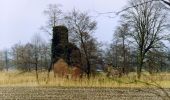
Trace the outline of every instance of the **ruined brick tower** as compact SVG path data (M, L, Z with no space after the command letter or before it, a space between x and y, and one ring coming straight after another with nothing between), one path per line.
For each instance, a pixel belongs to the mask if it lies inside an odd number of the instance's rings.
M52 49L51 47L52 53L52 62L53 64L58 61L58 60L62 58L63 59L70 65L75 66L80 66L81 64L81 56L79 48L77 48L77 46L72 43L69 43L68 38L68 31L67 27L63 26L57 26L53 28L53 32L52 45Z
M65 60L66 62L67 60L67 52L68 38L68 29L64 26L57 26L53 28L53 35L52 42L52 46L51 51L52 49L52 55L53 63L54 63L59 59L61 58Z

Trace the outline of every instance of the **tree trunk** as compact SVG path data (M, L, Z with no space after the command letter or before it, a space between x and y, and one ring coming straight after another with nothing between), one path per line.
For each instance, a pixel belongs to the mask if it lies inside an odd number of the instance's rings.
M81 37L81 41L85 55L86 60L87 64L87 75L88 79L90 79L91 69L91 65L89 59L89 58L86 47L82 38Z
M126 62L125 49L125 37L123 36L122 40L123 38L123 67L122 72L124 75L126 71L127 73L127 68L125 68L126 65L127 67Z
M38 73L38 66L36 62L35 66L36 74L36 79L38 84L39 84Z
M143 64L143 61L141 60L139 65L137 69L137 76L139 80L141 77L142 68Z
M141 74L143 65L144 55L142 51L140 51L139 58L139 66L137 68L137 76L139 80L141 78Z
M88 59L87 60L87 71L88 79L90 79L91 70L90 65L90 63Z
M117 47L117 40L116 43L115 54L116 58L115 56L116 60L115 58L115 65L117 69L118 65L118 60Z
M53 66L53 62L54 64L53 59L53 46L54 48L53 44L53 40L51 38L51 55L50 53L51 59L50 66L48 68L47 78L46 85L48 83L49 79L49 75L51 70ZM53 28L54 28L54 27L53 26ZM54 36L53 35L53 37L54 37Z
M51 62L49 68L48 67L47 79L46 84L47 84L49 80L49 75L51 70L52 70L54 63L53 65L53 61L51 57Z
M6 49L5 54L5 63L6 71L8 71L8 51Z

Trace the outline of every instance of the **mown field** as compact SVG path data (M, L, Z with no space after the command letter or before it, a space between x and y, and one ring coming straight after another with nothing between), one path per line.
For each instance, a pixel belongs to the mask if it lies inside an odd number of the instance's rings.
M52 100L50 99L57 100L111 100L170 100L170 74L168 73L158 73L153 75L149 75L149 74L145 72L140 80L137 79L135 73L131 73L120 78L116 77L109 78L104 75L106 74L99 74L94 77L91 77L88 81L88 79L84 77L81 79L74 80L70 79L62 78L55 78L53 77L53 73L51 71L48 83L46 83L47 81L47 72L39 72L39 84L37 81L35 76L35 72L22 72L16 71L14 72L0 72L0 99L27 99Z
M4 99L9 100L9 99L22 100L61 100L169 100L170 98L165 95L162 94L160 90L156 92L160 92L161 95L159 95L155 92L156 90L154 89L149 89L131 88L79 88L73 87L75 88L65 87L1 87L0 90L0 99ZM166 89L167 92L170 93L170 89Z

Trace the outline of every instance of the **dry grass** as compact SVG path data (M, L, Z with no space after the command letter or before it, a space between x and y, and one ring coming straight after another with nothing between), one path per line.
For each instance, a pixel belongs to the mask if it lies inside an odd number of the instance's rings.
M146 73L142 76L141 80L137 80L136 75L135 73L131 73L127 76L123 76L122 78L108 78L104 76L106 75L100 74L98 75L94 78L93 76L92 78L88 80L89 79L84 78L80 80L76 80L57 78L55 78L54 79L52 71L50 74L50 78L48 84L46 84L47 74L47 72L40 72L39 75L39 84L37 84L35 76L35 72L30 72L22 73L17 71L15 72L0 72L0 86L53 86L72 87L126 87L130 88L139 87L157 87L170 88L170 73L161 73L153 75L150 75Z

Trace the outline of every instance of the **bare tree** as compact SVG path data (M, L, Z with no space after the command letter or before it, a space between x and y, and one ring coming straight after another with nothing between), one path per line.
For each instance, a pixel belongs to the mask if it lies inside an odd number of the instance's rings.
M33 48L34 48L33 44L29 43L25 44L23 49L24 53L23 59L24 57L25 67L26 67L28 71L32 71L31 70L34 66L34 58L33 60L34 55Z
M165 71L166 68L165 68L167 64L168 60L166 56L166 52L164 51L167 49L163 48L161 48L156 50L154 49L151 51L149 51L146 57L147 61L146 59L146 66L145 66L147 70L148 70L150 74L156 73L161 71Z
M42 30L47 33L51 35L52 35L52 31L53 27L57 26L58 24L59 26L59 20L61 20L62 9L61 11L60 6L62 5L57 4L59 5L55 4L49 4L47 9L45 11L44 9L44 13L48 18L47 25L45 27L41 27Z
M8 71L11 65L10 51L10 49L6 49L0 52L0 65L2 71L3 69L7 71Z
M147 1L149 0L143 0L137 1L133 0L130 2L130 6L133 6L133 8L128 10L125 14L122 15L124 19L125 22L129 24L130 27L131 25L131 31L132 31L130 35L134 40L137 45L138 49L138 57L139 67L138 65L137 70L138 78L142 77L141 76L141 72L144 62L147 52L154 48L159 48L160 46L161 40L165 39L166 38L166 34L163 34L163 32L166 27L165 28L166 24L165 22L166 20L166 15L162 8L156 3L154 2L148 2ZM143 3L141 2L147 2L143 4L138 6L134 6L141 3Z
M91 67L89 53L87 49L87 41L89 41L91 36L91 32L92 34L96 28L96 24L97 24L96 22L91 20L91 19L88 15L87 13L83 13L76 10L74 10L71 12L65 17L66 23L68 27L72 37L72 41L73 39L74 41L82 50L84 54L86 62L87 70L87 74L89 79L90 77L90 73Z
M90 63L90 71L91 75L95 76L95 73L98 65L102 65L103 64L102 60L101 56L102 58L101 53L101 48L100 48L102 44L98 42L95 38L91 37L88 37L90 38L86 40L85 45L86 50L87 50ZM83 52L84 50L82 46L81 49L81 50L83 57L80 58L84 58L85 53ZM87 60L83 61L86 62L86 61ZM85 63L84 65L86 65Z
M39 83L38 78L38 67L40 66L38 66L40 62L41 54L40 56L41 48L41 47L43 43L43 41L39 34L35 34L32 39L33 49L33 57L34 61L33 59L33 64L35 64L36 78L38 83Z
M123 63L122 61L123 64L122 69L122 73L126 74L124 73L127 72L128 72L127 57L126 57L128 52L127 47L128 43L127 45L127 37L129 30L128 24L122 24L119 26L118 27L114 35L116 36L114 37L120 41L120 42L116 44L120 44L118 45L122 48L119 50L123 52L120 52L122 57L123 57Z
M32 43L22 44L16 44L11 48L12 53L11 58L12 56L12 62L15 67L20 70L25 72L35 70L37 74L35 75L38 75L38 73L37 73L40 68L43 69L48 69L48 68L50 61L50 45L46 43L45 42L38 34L35 34L32 39ZM3 58L4 60L4 57Z
M25 70L25 71L29 69L27 68L25 67L27 67L25 57L25 55L23 55L28 53L25 53L25 49L23 45L19 44L15 44L12 48L12 51L13 63L16 67L18 69Z
M47 9L45 11L44 9L44 14L48 16L47 26L45 27L41 27L41 31L42 30L52 36L52 32L54 27L58 25L59 25L59 20L61 20L61 17L62 11L59 7L62 5L53 4L49 4ZM50 53L51 57L51 63L48 69L48 73L47 77L48 78L50 78L49 77L49 73L51 70L53 64L52 63L53 59L52 58L52 54L51 55ZM51 38L51 43L52 43L52 39ZM52 53L52 50L51 50L51 54ZM48 79L47 78L47 81L48 83ZM51 48L52 48L52 46L51 44Z
M31 71L32 63L32 58L33 54L32 56L32 50L33 46L29 43L25 44L27 45L15 44L12 48L12 53L13 65L15 65L17 69L27 71Z
M48 70L48 69L50 62L51 57L50 56L50 50L51 52L50 48L50 44L49 44L45 42L44 41L41 45L40 50L40 64L41 70L44 69Z
M4 55L3 51L0 51L0 70L2 71L3 70L5 65L4 60Z
M9 54L7 48L4 52L5 60L5 66L7 72L9 68Z

